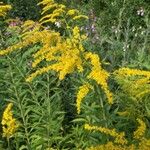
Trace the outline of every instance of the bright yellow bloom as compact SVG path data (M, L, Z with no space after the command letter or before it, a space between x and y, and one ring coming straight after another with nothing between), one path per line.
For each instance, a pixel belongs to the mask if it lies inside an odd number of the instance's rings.
M141 139L143 136L144 138L144 136L146 129L146 125L145 124L141 119L137 119L137 120L140 125L136 131L134 133L134 138L137 139Z
M149 95L150 95L150 71L146 71L135 69L126 68L122 68L118 70L113 73L116 80L119 84L121 84L122 89L130 96L131 96L135 99L141 100L144 96Z
M23 41L20 42L12 46L11 46L4 50L0 50L0 55L5 55L14 51L18 49L22 49L22 48L32 44L38 43L42 43L42 47L33 54L34 60L32 64L32 68L33 66L34 68L43 61L49 62L52 64L50 65L45 66L47 67L40 68L34 73L26 80L30 81L38 75L53 70L59 73L59 79L62 80L67 74L71 73L76 70L82 73L83 69L82 63L81 52L85 50L84 49L82 45L82 41L80 33L78 27L75 27L72 32L73 33L72 37L65 39L62 38L59 33L49 30L40 30L40 25L35 23L35 22L29 20L22 25L23 31L24 32L22 35Z
M4 5L4 4L0 2L0 17L4 17L6 15L7 11L8 11L12 8L11 5Z
M80 30L78 26L75 26L72 31L73 31L73 38L78 39L79 41L80 37Z
M1 121L2 125L3 133L3 137L9 138L14 135L14 134L16 130L19 126L19 124L17 123L15 118L13 118L13 114L11 110L13 105L12 103L9 103L4 111L2 119L2 123Z
M53 0L43 0L37 4L40 5L46 5L50 3L53 3L55 1Z
M135 75L140 76L150 77L150 71L145 71L136 69L124 68L120 68L120 69L115 71L114 74L118 74L118 75L126 77L127 76L137 76Z
M87 149L90 150L136 150L136 147L133 145L128 145L130 146L122 145L124 146L120 145L117 145L112 142L108 142L108 143L101 145L89 148Z
M68 23L66 23L66 21L69 22L73 21L71 20L76 20L81 18L86 19L88 19L88 17L84 15L79 14L79 11L75 9L72 9L68 10L65 5L60 4L56 2L53 0L43 0L37 5L43 5L42 12L41 14L43 15L44 13L44 15L40 20L41 24L48 23L53 23L60 22L66 25L66 29L67 28L69 29L70 27ZM69 21L66 20L69 19ZM47 16L46 14L47 12Z
M107 82L109 75L109 74L106 70L102 69L101 64L99 58L100 57L96 54L94 54L90 52L88 53L87 53L85 57L87 60L90 59L92 66L92 70L88 76L88 79L92 79L96 81L98 85L102 86L101 87L104 91L108 99L108 103L111 104L113 103L112 93L109 90Z
M31 44L35 44L35 43L39 42L41 35L42 37L42 32L40 33L36 32L34 33L32 34L34 35L31 35L26 38L24 38L24 40L12 46L11 46L4 50L0 50L0 56L6 55L16 50L21 49Z
M84 85L80 86L78 91L77 96L76 103L78 115L80 113L81 109L81 103L83 99L88 93L90 90L91 88L92 90L92 86L90 84L86 83Z
M48 12L47 11L51 10L52 12L52 13L45 15L40 19L41 24L43 24L49 22L55 23L63 14L63 12L64 14L66 10L66 6L61 4L59 4L53 1L54 0L47 1L43 0L42 2L38 3L38 5L44 5L43 10L42 8L42 13L40 14L44 14Z
M71 16L74 15L79 12L78 10L74 9L70 9L69 11L68 9L67 15Z
M28 77L26 81L32 81L36 76L47 72L51 70L55 71L58 73L59 77L60 80L64 79L64 78L67 74L71 73L76 70L80 72L84 71L83 70L81 54L84 50L82 43L80 32L78 27L74 27L72 33L73 33L72 37L65 39L62 38L59 33L54 32L46 30L44 32L44 30L39 32L39 36L37 36L39 40L38 41L42 43L43 47L34 54L33 53L34 60L32 65L34 68L40 63L45 60L48 62L52 62L51 64L46 66L47 67L40 68L33 73ZM28 39L30 39L29 36Z
M25 21L21 27L22 29L22 35L21 36L23 37L30 34L30 35L37 31L39 31L41 26L40 24L31 20L26 20L28 21Z
M88 125L90 124L85 124L84 128L90 131L97 131L101 132L105 134L107 134L115 138L114 142L122 145L127 144L127 140L125 138L125 133L124 132L118 133L114 130L116 129L109 129L104 127L92 126Z
M150 148L150 139L147 139L143 137L143 139L142 137L138 146L138 150L149 150Z
M124 111L122 112L117 112L118 115L123 116L129 116L129 112L128 111Z
M27 79L27 81L32 81L32 79L36 77L38 75L42 74L51 70L53 70L59 73L59 78L60 80L64 79L64 78L67 74L71 73L77 68L79 71L83 71L82 64L82 59L81 61L79 50L76 48L70 47L70 50L67 46L65 42L57 46L61 46L61 49L57 48L59 47L54 47L53 49L49 48L50 51L47 51L50 53L45 53L45 54L37 58L36 59L33 65L34 65L34 67L45 58L48 61L56 60L56 62L46 67L41 68L36 71L36 72L31 74ZM59 52L60 54L60 56L54 56L55 52L56 53ZM64 46L64 50L63 48Z
M88 19L88 17L84 15L79 15L74 17L73 16L73 20L77 20L82 18L87 19Z

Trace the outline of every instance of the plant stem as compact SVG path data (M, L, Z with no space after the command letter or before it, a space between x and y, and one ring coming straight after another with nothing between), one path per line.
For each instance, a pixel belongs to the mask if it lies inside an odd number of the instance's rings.
M105 126L107 129L108 126L106 121L107 119L106 118L104 106L102 98L100 96L100 103L102 110L103 114L101 115L103 115L103 119L105 122Z
M51 114L50 116L51 112L50 99L49 92L50 94L50 89L49 84L50 82L49 75L47 72L47 97L46 102L47 100L46 104L47 102L47 106L48 118L48 122L47 129L48 143L48 147L50 147L51 146L50 141L50 136L49 138L50 134L50 127L49 123L51 122L50 117L51 119Z
M21 104L21 100L17 90L17 87L15 86L15 82L13 78L13 75L11 66L9 67L10 69L10 73L11 77L14 90L15 95L17 100L18 108L19 108L21 117L23 122L23 126L25 131L25 134L27 142L28 149L31 150L31 148L30 144L31 146L30 142L27 128L27 124L24 114L23 109Z
M18 71L23 79L25 80L26 79L24 75L15 62L7 55L7 57L10 61L15 67ZM36 97L34 92L30 84L27 82L28 87L30 88L31 92L32 95L34 100L36 100Z

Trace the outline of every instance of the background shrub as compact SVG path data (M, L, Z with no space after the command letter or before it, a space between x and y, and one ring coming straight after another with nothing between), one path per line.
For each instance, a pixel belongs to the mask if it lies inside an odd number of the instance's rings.
M2 0L5 2L3 3L11 4L12 6L12 10L10 11L10 15L13 19L14 18L18 17L25 20L26 19L31 19L35 20L39 18L40 12L40 10L38 6L37 7L37 3L40 1L38 0Z

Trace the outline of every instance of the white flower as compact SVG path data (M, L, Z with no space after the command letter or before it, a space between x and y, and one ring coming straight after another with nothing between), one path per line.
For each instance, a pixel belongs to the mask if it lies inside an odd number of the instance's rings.
M142 7L138 10L137 11L137 15L142 16L144 16L144 9Z
M59 29L61 27L61 23L59 22L55 22L55 24Z

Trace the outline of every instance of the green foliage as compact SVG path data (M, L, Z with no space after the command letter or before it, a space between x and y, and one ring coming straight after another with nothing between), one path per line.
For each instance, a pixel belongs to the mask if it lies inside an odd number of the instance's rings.
M39 8L37 5L37 3L40 1L38 0L3 0L5 4L6 3L10 3L8 4L12 5L13 9L11 10L10 15L13 19L14 18L18 17L24 20L27 19L32 19L34 20L39 18L40 9Z
M118 18L120 19L125 23L128 19L129 18L131 19L132 25L136 25L143 24L144 26L143 20L143 16L148 15L149 15L149 11L150 9L149 5L149 1L145 0L136 0L138 1L132 0L128 1L124 0L115 0L111 1L107 0L92 0L94 1L90 1L92 5L96 15L98 16L101 21L102 19L102 23L106 25L112 25L117 23ZM143 10L143 15L141 14L138 15L138 10Z
M86 44L91 51L95 51L100 54L104 60L104 62L108 62L112 65L106 64L107 68L112 70L121 66L126 66L139 67L142 69L148 69L149 67L148 62L149 64L149 50L149 46L148 41L149 41L150 19L149 21L150 16L149 12L150 8L147 1L119 1L115 0L111 1L96 0L92 1L89 1L88 6L86 6L87 10L85 10L89 15L89 22L87 26L86 26L90 41ZM142 14L138 14L138 10L144 13Z
M139 101L129 94L129 89L134 84L129 80L125 80L124 78L120 81L112 78L108 81L114 96L114 105L108 105L106 97L97 85L93 81L94 90L87 95L81 105L81 114L77 114L76 105L76 95L79 86L85 82L84 78L90 71L89 67L84 73L68 75L64 80L60 82L57 77L55 72L51 71L37 78L31 83L25 82L26 76L32 72L31 68L32 60L32 54L40 48L40 43L35 45L26 47L22 51L10 54L0 58L0 98L1 102L0 107L0 119L6 106L10 102L14 103L13 109L14 117L20 122L20 127L14 136L9 141L2 136L2 127L0 137L0 149L16 150L48 150L48 148L67 150L86 149L92 145L104 144L113 139L109 136L98 132L86 131L83 126L86 122L95 125L117 130L117 132L125 132L127 140L131 143L136 143L133 139L133 133L138 127L136 120L138 118L142 119L148 127L144 137L150 138L149 126L150 120L150 108L149 95L144 97ZM64 3L71 7L78 3L78 8L89 16L89 23L78 22L83 25L82 29L88 34L88 40L83 44L88 50L99 54L103 67L111 72L120 67L127 67L150 70L149 31L150 31L149 8L149 1L143 0L120 1L116 0L111 1L98 0L84 1L80 2L75 0L73 1L63 0ZM9 0L14 8L10 14L14 17L20 17L24 19L35 19L39 18L39 8L36 6L37 0L25 1ZM0 50L20 41L20 30L6 27L1 21L0 42ZM136 12L142 8L145 15L141 16ZM94 27L94 32L92 29L92 24ZM94 19L96 16L96 22Z
M63 140L61 136L63 133L62 122L63 120L64 112L62 111L61 96L60 97L62 91L59 87L59 83L58 79L54 75L56 74L50 73L52 74L47 74L39 81L32 84L25 83L25 76L30 69L30 63L23 60L30 60L30 56L32 51L37 49L37 46L29 49L28 53L13 55L8 56L1 60L0 67L1 65L0 74L1 74L0 79L1 89L0 94L0 98L3 102L3 105L1 102L1 111L4 106L4 102L6 103L10 102L14 103L14 113L18 120L20 124L20 128L15 136L14 140L10 140L11 146L9 144L8 147L10 149L14 149L12 148L21 149L45 149L51 147L52 145L59 146L59 141ZM9 41L14 42L15 36L6 40ZM7 144L3 147L7 148Z

